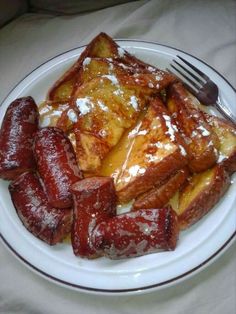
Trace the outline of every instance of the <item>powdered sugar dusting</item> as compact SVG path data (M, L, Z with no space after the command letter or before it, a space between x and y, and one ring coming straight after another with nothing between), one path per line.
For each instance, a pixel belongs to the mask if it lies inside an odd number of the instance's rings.
M94 106L94 105L89 97L85 97L83 98L77 98L76 101L76 105L78 108L80 112L80 115L84 115L90 112L91 110Z
M98 104L101 109L106 112L110 111L109 110L109 109L102 101L98 100Z
M91 58L90 57L86 57L83 62L83 66L86 66L90 64L91 60Z
M102 77L109 79L112 83L114 85L118 85L119 83L117 77L114 75L103 75Z
M119 96L123 95L125 93L120 89L118 89L114 91L113 94Z
M130 99L130 103L135 110L137 111L138 109L138 104L137 97L135 96L131 96Z
M129 171L129 173L130 175L135 177L136 176L139 174L144 174L146 170L146 169L141 167L137 165L133 165L135 166L131 166L128 171Z
M210 133L207 129L202 126L198 126L200 127L196 128L202 132L202 136L209 136L210 134Z
M72 109L69 109L67 113L68 118L69 116L70 121L76 123L78 120L76 112Z
M170 137L171 141L175 141L175 128L174 130L172 123L171 125L171 120L169 116L167 115L163 115L164 120L165 118L166 125L168 129L169 130L165 133L168 134Z
M182 145L179 145L180 151L183 156L187 156L187 152L186 151Z

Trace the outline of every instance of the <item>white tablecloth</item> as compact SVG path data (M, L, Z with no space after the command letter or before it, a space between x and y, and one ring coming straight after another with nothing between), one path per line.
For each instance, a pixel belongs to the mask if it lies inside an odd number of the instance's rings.
M184 50L207 62L222 74L236 87L236 2L228 0L221 1L199 0L192 1L182 0L173 1L167 0L154 0L133 2L82 15L53 17L48 15L26 14L6 26L0 30L0 102L16 83L29 72L48 59L67 50L87 43L102 30L116 38L128 38L154 41ZM32 272L23 265L0 243L0 313L33 313L37 314L84 313L96 314L129 313L182 313L205 313L230 314L236 312L236 245L231 246L229 250L215 262L203 271L179 285L149 294L136 296L93 296L65 289L45 280Z

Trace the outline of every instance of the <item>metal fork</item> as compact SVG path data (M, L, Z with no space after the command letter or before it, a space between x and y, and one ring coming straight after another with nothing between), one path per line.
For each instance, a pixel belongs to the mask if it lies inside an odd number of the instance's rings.
M181 79L184 83L187 89L204 105L208 106L210 105L215 107L225 118L229 120L236 126L236 118L230 109L223 104L220 98L219 94L219 90L216 84L205 74L182 57L177 54L178 61L174 59L170 65L172 69L167 69L168 71L176 76L175 71L179 75L185 79Z

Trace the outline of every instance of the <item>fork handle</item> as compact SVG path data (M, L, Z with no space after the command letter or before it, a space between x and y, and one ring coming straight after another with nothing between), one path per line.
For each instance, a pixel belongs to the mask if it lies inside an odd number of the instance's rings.
M232 122L235 127L236 125L236 118L235 116L229 108L227 107L221 102L219 96L215 104L215 106L217 109L224 117Z

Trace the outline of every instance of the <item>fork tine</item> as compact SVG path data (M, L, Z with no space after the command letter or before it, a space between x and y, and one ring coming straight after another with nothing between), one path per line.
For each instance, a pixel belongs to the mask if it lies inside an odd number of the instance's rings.
M180 70L177 68L172 64L170 64L171 67L184 78L186 78L184 79L188 82L194 87L195 87L198 91L201 86L198 85L185 74Z
M181 64L175 60L172 61L175 63L187 73L191 76L198 82L201 84L201 85L205 83L205 81L204 81L198 77L192 72L190 71Z
M186 60L180 56L178 55L176 56L186 64L197 73L206 80L209 80L209 77L201 71Z
M187 84L183 82L183 83L189 91L190 92L195 96L197 96L198 92L198 90L196 90L188 84ZM169 69L167 67L166 71L167 71L171 74L176 76L174 72L173 72Z

